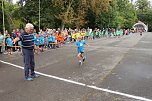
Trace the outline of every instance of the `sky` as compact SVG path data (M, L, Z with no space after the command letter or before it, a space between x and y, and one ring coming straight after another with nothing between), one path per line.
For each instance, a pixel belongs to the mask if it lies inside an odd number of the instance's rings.
M18 0L13 0L14 5L17 1L20 1Z

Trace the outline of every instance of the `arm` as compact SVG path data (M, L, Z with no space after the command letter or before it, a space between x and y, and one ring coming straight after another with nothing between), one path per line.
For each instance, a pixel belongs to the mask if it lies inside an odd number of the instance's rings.
M86 46L89 46L88 42L87 44L85 40L84 43Z
M84 45L89 46L89 44L87 43Z
M18 41L20 40L18 36L17 39L16 37L13 41L13 45L14 44Z

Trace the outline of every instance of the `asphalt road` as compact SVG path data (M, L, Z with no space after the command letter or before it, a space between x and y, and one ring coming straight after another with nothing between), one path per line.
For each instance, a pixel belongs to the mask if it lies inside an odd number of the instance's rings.
M104 38L93 40L86 41L91 45L86 48L85 54L87 58L84 64L80 68L76 57L77 53L76 49L75 44L69 44L65 45L61 48L48 50L45 52L35 56L36 66L36 70L41 74L40 78L34 79L34 81L24 81L23 76L23 70L18 67L23 67L23 56L19 53L14 53L10 56L3 54L0 55L0 101L152 101L152 86L152 48L152 33L145 33L141 36L137 33L119 38Z

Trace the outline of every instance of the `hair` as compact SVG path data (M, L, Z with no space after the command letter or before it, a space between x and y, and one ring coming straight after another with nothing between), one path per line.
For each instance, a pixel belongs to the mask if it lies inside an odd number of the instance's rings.
M26 28L34 28L34 27L31 23L27 23L25 27Z

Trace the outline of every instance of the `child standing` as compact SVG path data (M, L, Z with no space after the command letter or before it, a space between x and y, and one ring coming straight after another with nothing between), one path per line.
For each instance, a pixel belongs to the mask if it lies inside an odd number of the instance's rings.
M11 51L12 53L12 47L13 43L12 45L12 39L10 38L10 34L8 34L7 37L6 41L7 45L8 55L12 55Z
M39 51L44 52L44 48L45 40L43 36L41 34L39 37L39 46L41 50Z
M82 36L80 36L79 35L78 40L76 43L78 53L77 57L79 62L79 65L82 65L82 62L83 61L84 62L86 58L83 54L84 52L84 50L85 46L84 48L85 45L90 46L84 41L86 40L82 40ZM81 62L81 58L82 60Z
M51 37L52 42L51 47L51 48L55 49L56 47L56 42L57 44L55 34L52 34Z
M34 38L34 46L35 44L34 49L36 54L38 54L39 46L39 35L37 33L36 36Z

